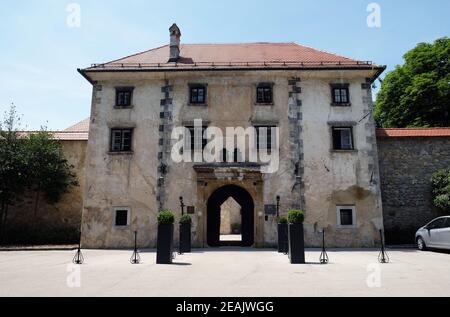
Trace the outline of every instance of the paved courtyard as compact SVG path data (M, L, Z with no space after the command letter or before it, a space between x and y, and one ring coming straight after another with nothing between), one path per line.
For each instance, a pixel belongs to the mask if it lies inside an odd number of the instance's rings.
M450 253L419 252L414 250L390 250L391 264L377 266L378 250L337 250L329 251L331 263L325 266L317 264L320 250L307 250L307 265L289 265L287 257L270 250L238 249L220 249L196 250L195 253L178 256L173 266L155 265L155 251L142 252L143 265L130 265L131 251L108 251L88 250L83 252L87 262L81 266L70 266L74 251L46 251L0 252L0 296L167 296L184 297L207 296L230 297L260 296L267 297L290 296L300 297L309 296L450 296Z

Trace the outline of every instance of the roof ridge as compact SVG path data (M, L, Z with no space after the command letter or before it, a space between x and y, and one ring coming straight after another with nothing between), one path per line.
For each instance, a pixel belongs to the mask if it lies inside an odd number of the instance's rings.
M184 45L261 45L274 44L278 45L282 44L289 45L293 45L297 43L293 42L267 42L262 41L258 42L236 42L224 43L226 42L221 43L215 42L217 43L184 43L180 44L183 46Z
M169 44L167 44L154 48L146 50L133 54L117 59L107 62L101 64L108 64L117 62L121 60L136 56L147 53L153 51L163 48L167 46L169 46Z
M336 56L337 57L348 59L354 61L363 61L361 60L352 58L344 55L338 54L324 50L320 49L310 46L302 44L295 42L293 43L298 46L307 48L324 53Z
M450 129L450 127L433 127L423 128L417 127L419 128L378 128L378 130L445 130Z

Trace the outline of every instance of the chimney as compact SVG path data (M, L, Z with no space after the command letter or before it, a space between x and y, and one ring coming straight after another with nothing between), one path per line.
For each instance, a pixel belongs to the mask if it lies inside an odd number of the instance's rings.
M170 34L170 56L169 63L172 62L176 62L179 60L180 56L180 44L181 32L177 25L175 23L169 28Z

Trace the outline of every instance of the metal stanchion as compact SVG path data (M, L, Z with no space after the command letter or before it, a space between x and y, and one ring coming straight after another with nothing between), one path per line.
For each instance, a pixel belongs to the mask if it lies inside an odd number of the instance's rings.
M74 257L72 261L74 263L72 264L81 265L85 262L84 257L81 250L81 243L80 241L77 252Z
M323 264L328 264L329 262L329 258L326 250L325 241L325 228L324 228L322 233L323 237L322 242L323 242L322 247L322 252L320 256L320 263Z
M381 251L378 258L380 264L385 264L390 262L390 259L388 254L386 251L385 242L384 237L383 230L380 230L381 246Z
M136 230L135 233L135 244L134 251L130 260L131 264L140 264L141 260L137 247L137 236L138 232Z

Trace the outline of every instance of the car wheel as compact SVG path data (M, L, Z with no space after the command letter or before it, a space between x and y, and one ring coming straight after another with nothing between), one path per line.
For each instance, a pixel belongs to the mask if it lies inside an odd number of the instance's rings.
M417 246L420 251L426 251L427 248L425 242L422 237L418 237L417 242Z

